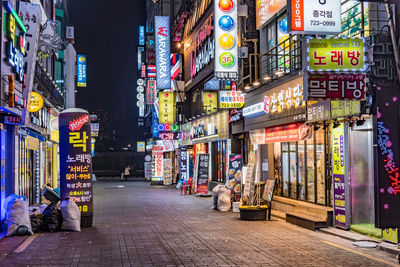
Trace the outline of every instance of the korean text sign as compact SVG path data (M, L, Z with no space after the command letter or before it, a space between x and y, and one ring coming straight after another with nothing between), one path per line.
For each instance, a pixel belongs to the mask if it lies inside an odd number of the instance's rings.
M164 147L162 146L153 146L152 151L152 174L151 181L154 182L161 182L163 179L163 167L164 169L163 162L163 155Z
M208 154L198 154L197 165L197 182L196 193L199 194L208 194L208 183L209 163L209 159L210 155Z
M214 9L215 15L214 19L215 51L215 78L218 80L231 80L235 81L238 80L238 29L237 25L238 17L237 12L238 4L237 0L226 1L222 0L214 0Z
M86 77L86 62L87 58L86 55L82 55L78 54L77 57L77 86L80 87L86 87L87 83L86 82L87 75Z
M185 147L183 147L181 148L180 157L180 180L184 182L188 181L189 177L188 168L188 162L189 158L188 156L188 152Z
M286 6L287 2L287 0L256 0L256 25L257 29L264 25L265 21L266 22L282 9Z
M334 224L339 227L346 228L349 226L349 219L350 213L348 212L349 202L350 201L349 196L348 180L346 175L347 171L347 154L346 147L347 145L345 133L346 128L344 123L340 123L339 127L332 127L332 166L333 180L334 202Z
M220 91L219 94L219 98L220 108L241 108L244 106L245 102L245 94L240 91Z
M89 115L86 111L79 109L70 109L62 112L59 117L60 149L60 185L61 199L69 198L77 204L81 212L82 216L88 216L93 214L93 201L92 178L91 136L91 128Z
M336 34L341 33L342 29L341 16L341 1L319 0L314 1L306 0L288 0L288 7L290 19L289 20L289 29L292 33L313 34Z
M306 86L304 94L306 99L336 99L361 100L365 97L366 81L366 74L338 73L309 73L306 75L304 75L305 80L304 83Z
M174 92L159 92L159 123L162 124L175 124L176 110L176 97Z
M170 54L170 33L169 16L155 16L156 42L156 55L157 77L157 85L159 89L171 89L171 77Z
M367 67L366 62L365 40L361 38L308 38L305 42L307 53L307 59L304 63L308 63L307 68L308 71L343 71L347 72L354 71L365 71Z
M140 46L144 46L145 44L145 27L142 25L140 25L139 28L139 44Z

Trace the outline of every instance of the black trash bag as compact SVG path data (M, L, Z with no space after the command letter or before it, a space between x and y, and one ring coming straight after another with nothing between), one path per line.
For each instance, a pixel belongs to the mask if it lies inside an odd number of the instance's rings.
M55 207L54 203L52 203L44 210L43 215L44 213L43 219L44 225L46 230L50 232L55 232L60 230L61 228L62 222L63 220L62 215L60 210Z
M31 233L28 228L29 227L27 227L23 225L22 225L18 227L15 234L17 236L22 236L31 235Z
M40 232L45 230L43 220L42 220L36 215L31 215L30 218L32 229L33 232L35 233Z

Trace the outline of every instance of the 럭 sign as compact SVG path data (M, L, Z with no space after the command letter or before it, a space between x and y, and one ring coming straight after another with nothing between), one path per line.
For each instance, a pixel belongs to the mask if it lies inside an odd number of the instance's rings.
M309 73L306 75L304 75L304 83L306 88L304 90L304 97L307 99L349 99L360 100L364 98L365 94L366 82L365 83L366 75L364 74L338 73Z
M82 55L78 54L77 57L77 86L80 87L85 87L87 86L86 79L86 59L87 61L86 55Z
M87 111L80 109L68 109L60 113L59 117L60 151L60 185L61 199L69 198L77 204L81 212L83 225L91 226L93 217L93 200L92 177L91 135L91 129L89 115Z
M240 91L220 91L219 94L219 98L220 108L241 108L244 106L245 102L245 94Z
M342 33L341 10L341 1L319 0L314 1L306 0L288 0L289 21L289 30L291 33L310 34L320 34L327 35Z
M156 53L157 78L157 87L160 89L171 89L171 77L170 54L170 27L169 22L170 18L167 16L155 16Z
M361 38L307 38L304 44L306 48L307 59L304 62L308 71L342 71L346 72L355 71L366 71L367 67L366 62L366 52L365 39Z
M226 1L214 0L214 12L215 18L214 17L215 53L215 78L219 80L238 80L238 40L237 17L238 0L234 0Z
M348 147L347 140L346 132L347 128L344 123L340 123L339 127L332 127L332 169L333 179L334 201L334 224L342 228L348 228L350 221L350 213L349 207L351 199L349 197L349 179L347 169L347 159L348 155L347 148Z
M176 111L176 99L175 92L159 92L159 123L164 124L173 124L175 123Z

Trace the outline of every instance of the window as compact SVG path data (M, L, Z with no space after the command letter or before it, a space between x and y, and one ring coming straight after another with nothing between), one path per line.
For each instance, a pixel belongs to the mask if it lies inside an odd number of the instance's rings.
M297 199L297 142L292 142L289 144L290 152L290 197L296 199Z
M315 201L315 185L314 181L315 177L314 172L314 141L315 140L311 139L306 141L306 147L307 154L306 152L307 172L307 200L313 202Z
M321 204L325 204L326 200L325 199L326 192L325 181L325 146L324 148L325 140L325 132L322 128L316 132L316 157L317 189L317 203Z
M306 182L306 171L305 146L305 142L303 141L299 141L298 144L298 183L299 199L304 200L306 200L305 194Z

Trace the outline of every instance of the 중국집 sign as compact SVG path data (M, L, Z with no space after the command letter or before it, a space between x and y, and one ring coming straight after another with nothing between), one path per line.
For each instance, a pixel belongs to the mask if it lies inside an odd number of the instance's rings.
M365 40L362 38L308 38L304 43L306 47L307 55L306 67L308 71L340 71L345 72L362 71L366 71L367 66L366 63L366 51Z

